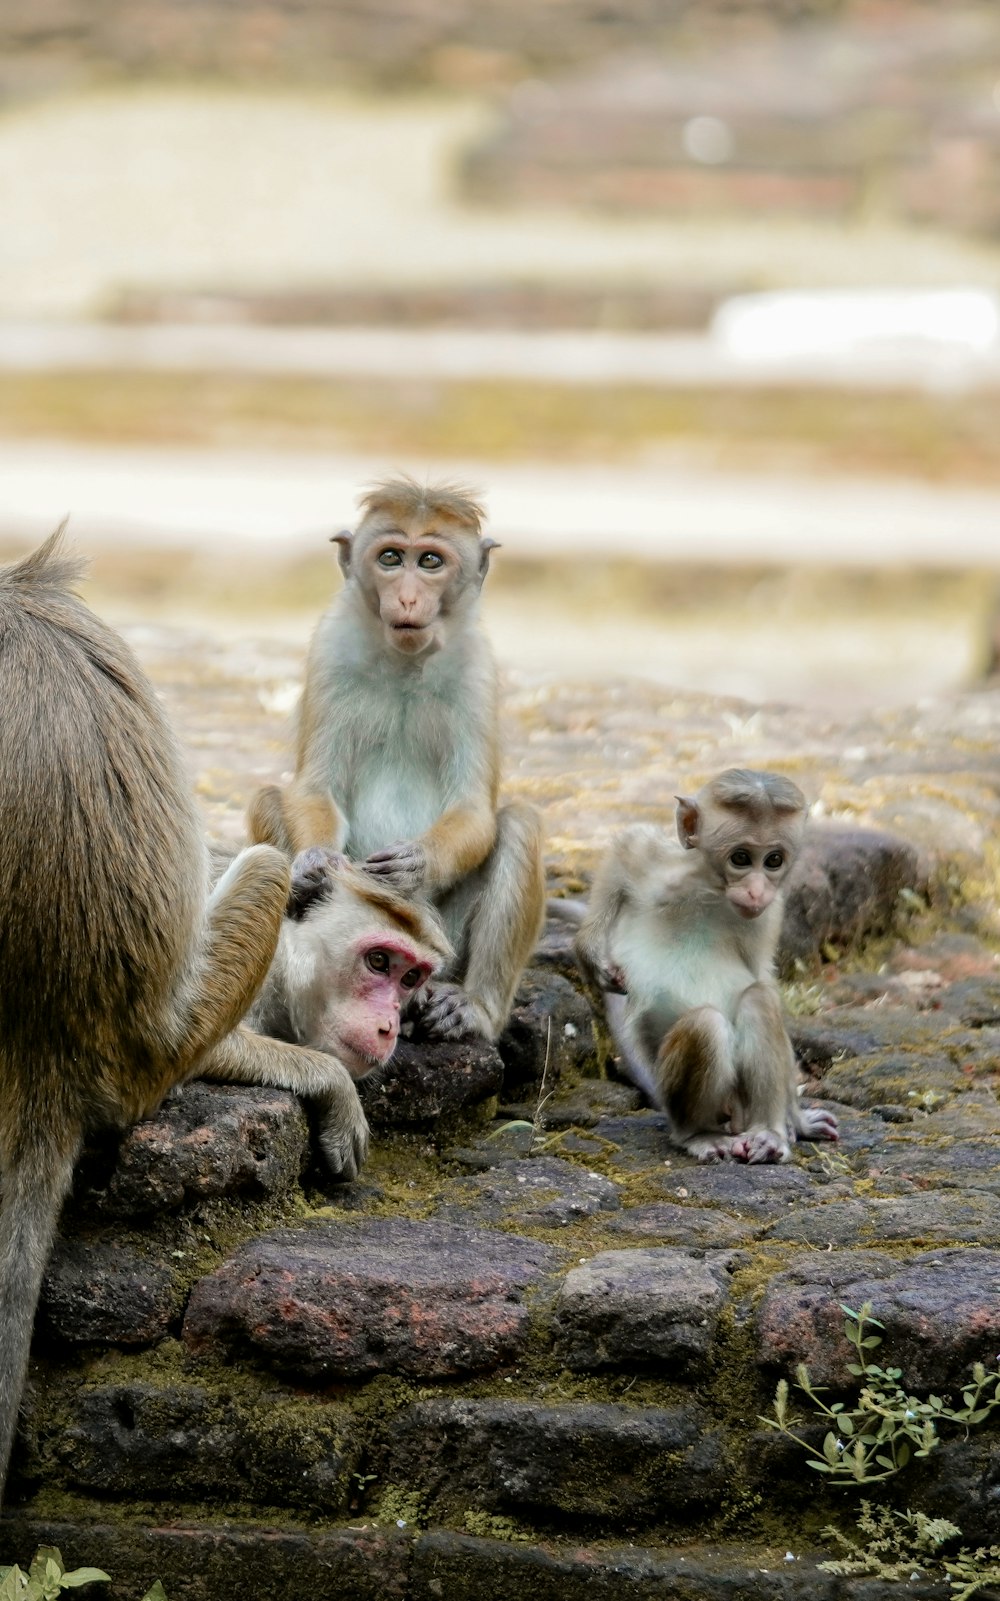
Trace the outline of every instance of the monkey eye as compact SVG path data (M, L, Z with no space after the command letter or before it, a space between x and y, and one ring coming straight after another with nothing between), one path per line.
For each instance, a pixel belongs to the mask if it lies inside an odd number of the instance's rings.
M765 868L771 871L779 870L784 864L785 860L785 856L783 852L779 850L770 853L765 857L764 862Z
M401 986L407 989L412 989L418 986L422 981L424 974L421 968L415 967L403 974L400 980Z
M390 972L391 960L389 953L380 949L374 949L367 952L365 956L366 965L374 972L382 974Z
M752 857L750 852L746 849L741 847L734 850L730 853L729 861L731 865L737 868L746 868L752 866Z
M377 558L378 564L384 568L394 568L402 565L403 558L400 550L393 548L389 548L381 552Z
M444 558L435 552L428 551L421 554L418 562L418 566L426 570L437 570L444 566Z

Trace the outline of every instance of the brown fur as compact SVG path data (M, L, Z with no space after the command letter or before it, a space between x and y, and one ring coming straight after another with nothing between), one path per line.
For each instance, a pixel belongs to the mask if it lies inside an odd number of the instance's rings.
M441 483L423 486L407 474L378 481L370 486L361 497L360 502L365 518L375 514L392 514L402 523L423 522L436 518L443 519L477 536L485 519L485 508L464 485Z
M206 897L207 867L200 826L175 740L155 694L125 643L68 590L81 565L61 555L59 533L26 560L0 572L0 907L0 1490L8 1459L43 1266L84 1133L101 1123L127 1124L152 1110L171 1086L196 1072L309 1089L327 1098L321 1138L333 1164L352 1173L364 1155L367 1127L347 1071L319 1053L272 1049L269 1041L229 1033L252 999L272 959L288 889L288 867L279 853L261 846L239 857L210 901Z

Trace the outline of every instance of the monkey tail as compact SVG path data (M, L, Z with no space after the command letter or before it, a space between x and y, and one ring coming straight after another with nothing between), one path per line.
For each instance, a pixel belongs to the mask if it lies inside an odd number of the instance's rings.
M66 590L81 577L87 566L85 558L64 553L64 537L68 519L64 519L52 534L35 550L19 561L0 570L0 585L16 589L49 589Z
M0 1213L0 1499L1 1503L28 1361L35 1312L44 1271L63 1200L69 1190L80 1141L78 1136L54 1150L50 1141L37 1140L12 1163L4 1166Z

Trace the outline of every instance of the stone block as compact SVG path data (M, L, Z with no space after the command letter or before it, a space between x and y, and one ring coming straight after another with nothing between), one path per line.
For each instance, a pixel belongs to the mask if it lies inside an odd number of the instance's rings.
M443 1126L447 1130L466 1117L476 1115L477 1108L500 1093L503 1082L503 1063L496 1047L480 1038L455 1043L401 1040L388 1066L366 1077L358 1086L362 1103L373 1130L398 1128L431 1131Z
M389 1372L435 1377L486 1370L517 1357L528 1337L529 1312L523 1296L561 1263L560 1252L514 1235L394 1219L349 1223L346 1219L279 1230L246 1244L192 1290L184 1323L184 1340L194 1354L229 1357L246 1355L300 1379L319 1383Z
M604 1252L566 1274L558 1299L555 1318L557 1354L569 1367L579 1371L613 1367L654 1366L658 1372L671 1377L705 1372L720 1313L728 1296L725 1262L709 1262L676 1249L666 1247Z
M796 962L814 963L828 943L847 946L892 927L898 915L900 894L904 889L917 890L922 886L918 852L904 840L879 830L813 824L807 832L802 850L790 876L779 953L779 970L793 972Z
M134 1126L120 1143L114 1166L101 1183L93 1173L84 1168L84 1196L110 1216L135 1216L172 1210L213 1198L237 1195L262 1198L287 1193L297 1182L306 1156L308 1137L305 1114L296 1097L285 1091L260 1087L227 1086L195 1081L172 1090L157 1113Z
M857 1311L867 1301L885 1328L876 1361L901 1368L904 1384L920 1391L960 1386L968 1377L971 1365L978 1359L995 1368L1000 1347L1000 1252L988 1249L960 1248L934 1251L901 1261L876 1250L803 1256L771 1280L756 1312L757 1361L763 1366L793 1373L798 1362L805 1362L815 1383L844 1388L854 1383L846 1367L855 1357L844 1334L843 1304Z
M611 1180L553 1156L509 1161L482 1174L455 1181L436 1210L437 1215L451 1222L493 1225L507 1221L516 1225L563 1228L582 1219L619 1208L618 1188Z
M41 1340L74 1346L95 1344L137 1347L153 1344L164 1336L184 1305L175 1270L135 1251L120 1240L105 1239L94 1242L73 1238L58 1241L45 1272L36 1327Z
M544 1076L546 1088L550 1090L567 1071L584 1072L596 1064L597 1046L593 1013L588 1001L565 976L540 968L532 968L525 973L517 993L508 1023L498 1042L505 1072L505 1093L511 1094L527 1085L540 1085Z
M928 1192L896 1199L843 1200L826 1205L806 1208L773 1225L766 1233L769 1240L790 1241L818 1247L868 1247L891 1241L958 1243L1000 1246L1000 1199L993 1195Z
M580 1403L550 1406L530 1401L456 1400L419 1401L396 1420L390 1440L386 1475L392 1483L414 1483L441 1504L518 1513L534 1522L540 1516L583 1518L602 1525L692 1515L719 1497L728 1479L720 1433L704 1410L696 1405L639 1408L607 1403Z
M193 1384L158 1387L142 1382L127 1382L87 1388L79 1397L70 1422L41 1447L54 1459L61 1482L85 1493L112 1494L134 1500L249 1502L258 1506L277 1505L331 1515L346 1514L361 1448L358 1423L348 1407L314 1398L262 1395L256 1401Z
M660 1244L691 1248L733 1248L746 1243L759 1232L761 1226L732 1217L720 1211L668 1202L661 1202L641 1207L624 1209L607 1219L605 1225L609 1232L642 1242L655 1241Z

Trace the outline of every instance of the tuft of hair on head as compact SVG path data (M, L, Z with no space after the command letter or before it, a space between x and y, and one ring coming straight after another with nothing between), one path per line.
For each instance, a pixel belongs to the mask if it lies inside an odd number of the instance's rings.
M457 483L448 482L421 484L409 475L402 474L375 482L366 489L359 500L364 517L380 512L394 514L404 521L419 517L440 516L478 536L486 514L484 506L470 487Z
M701 793L707 799L717 806L742 812L760 818L768 813L794 814L806 811L806 797L793 781L777 773L744 769L729 769L710 780Z
M43 544L20 560L0 570L0 585L5 586L67 590L83 575L87 567L86 557L64 553L64 538L68 519L64 519Z
M339 877L358 897L385 914L404 932L439 956L443 964L455 953L437 914L428 903L418 904L389 887L380 883L356 864L345 862L339 870Z

